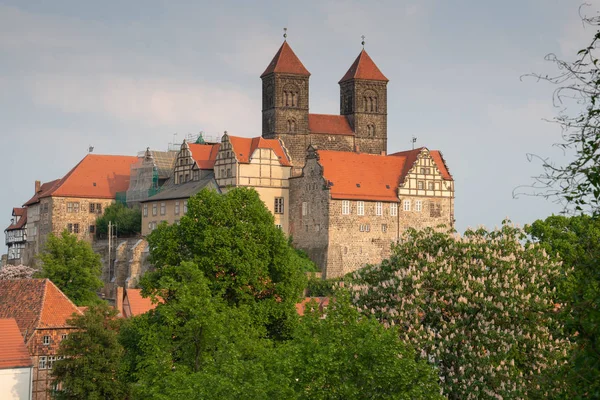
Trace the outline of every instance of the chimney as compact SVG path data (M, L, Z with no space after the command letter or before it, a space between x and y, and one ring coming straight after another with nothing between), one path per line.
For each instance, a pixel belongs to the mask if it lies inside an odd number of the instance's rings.
M41 190L41 182L38 180L36 180L35 183L35 192L36 194L40 192Z
M116 292L115 306L117 310L122 317L125 317L123 308L124 292L124 288L119 286L118 285Z
M385 153L387 153L384 149L382 152L381 150L381 155L384 156L388 155Z

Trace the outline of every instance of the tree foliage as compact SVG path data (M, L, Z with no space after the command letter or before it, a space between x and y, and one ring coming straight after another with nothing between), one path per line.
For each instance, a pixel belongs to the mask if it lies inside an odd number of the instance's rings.
M157 271L146 283L148 288L161 288L155 284L159 281L163 267L180 265L184 261L193 262L209 281L211 293L221 296L229 305L249 305L257 322L268 328L269 334L275 337L286 337L296 318L294 306L306 284L304 272L306 263L289 244L284 234L275 226L273 217L254 189L234 188L223 195L204 189L188 201L188 210L178 224L170 225L163 224L148 237L151 259Z
M100 303L91 307L82 315L74 317L67 322L77 329L61 342L58 355L64 358L56 362L52 371L53 381L60 389L53 393L54 398L60 400L82 399L99 400L119 400L127 397L127 387L120 378L119 370L123 349L118 340L118 333L121 322L116 316L117 312L105 303Z
M500 231L468 230L461 236L426 229L422 231L408 230L394 248L391 259L355 272L350 287L355 305L365 313L374 315L387 326L398 325L403 338L414 346L419 355L436 366L444 392L451 399L541 398L553 396L561 391L561 383L552 379L556 368L562 364L570 343L558 335L563 329L556 317L554 284L561 274L560 264L548 258L543 248L530 244L523 246L524 232L505 223Z
M27 266L23 265L6 265L2 268L0 268L0 280L8 280L25 279L29 279L33 277L37 270Z
M576 345L570 356L569 368L567 374L570 389L567 398L600 398L600 270L597 265L600 258L600 219L585 215L570 217L552 216L544 220L535 221L532 225L525 228L532 238L551 254L563 262L564 278L559 282L558 293L564 306L561 312L562 319Z
M100 279L102 267L100 256L94 252L89 243L78 239L76 235L70 234L65 230L59 237L53 234L49 235L43 251L39 257L43 265L38 277L50 279L70 299L78 306L91 305L99 301L96 291L104 286Z
M103 215L96 220L96 235L99 237L107 237L108 233L108 228L109 222L116 226L116 231L119 236L134 236L141 233L142 219L140 208L130 208L119 202L117 202L105 208Z
M578 52L575 61L560 60L555 54L548 54L545 59L556 64L558 73L552 75L532 74L536 79L547 81L558 86L554 93L554 105L561 108L560 114L553 120L563 129L562 141L556 145L570 154L574 153L574 159L566 165L557 165L548 159L542 159L545 173L537 177L536 188L545 190L541 193L548 197L557 196L578 211L590 212L596 214L600 213L600 72L598 62L598 45L600 41L600 16L589 17L581 14L582 21L586 25L592 27L595 33L589 45ZM580 12L586 9L582 6Z

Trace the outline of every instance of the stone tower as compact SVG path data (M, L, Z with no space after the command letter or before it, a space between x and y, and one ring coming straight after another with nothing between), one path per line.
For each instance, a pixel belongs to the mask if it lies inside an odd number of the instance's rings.
M282 45L266 69L261 76L262 82L262 137L270 139L276 138L282 140L289 152L293 162L303 164L307 144L309 104L309 80L310 74L285 40Z
M355 134L355 151L374 154L384 154L387 150L387 86L388 80L382 73L364 49L363 49L339 83L340 87L340 114L346 116Z

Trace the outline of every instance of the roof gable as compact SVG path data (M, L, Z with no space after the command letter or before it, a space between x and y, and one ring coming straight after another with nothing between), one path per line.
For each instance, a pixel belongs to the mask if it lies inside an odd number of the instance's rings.
M422 147L417 149L406 151L394 153L389 156L394 157L405 157L407 161L402 172L402 182L404 179L412 168L413 168L417 160L420 153L424 151L429 153L429 155L433 161L437 169L444 180L453 180L444 161L440 151L436 150L432 150L430 151L424 147Z
M221 144L188 144L189 149L192 155L192 157L200 169L213 169L216 159L220 145Z
M23 336L20 331L15 319L10 318L8 319L0 319L0 369L17 368L29 367L33 366L33 362L25 345Z
M14 217L18 217L18 220L13 223L6 228L5 231L7 231L23 229L27 222L27 216L26 209L24 208L13 208L13 211L12 216Z
M156 308L158 304L152 302L151 298L142 297L141 293L141 289L125 289L124 298L124 313L126 317L130 317L140 315L145 313ZM159 303L163 303L162 299L159 299Z
M96 198L114 199L117 192L122 192L127 190L129 186L131 165L137 162L137 157L133 156L100 155L88 154L66 175L52 189L40 196Z
M285 40L282 45L266 69L260 77L262 78L272 73L282 73L306 76L310 76L310 74Z
M383 74L364 49L363 49L349 69L339 82L339 83L354 79L371 80L383 81L387 82L389 81Z
M308 124L310 133L325 134L355 135L346 117L346 116L341 115L311 114L308 114Z
M271 149L278 158L281 165L284 166L292 166L288 155L281 142L276 139L265 139L261 137L247 138L232 136L227 135L227 139L231 143L232 151L238 162L243 163L250 163L251 160L254 153L257 149Z

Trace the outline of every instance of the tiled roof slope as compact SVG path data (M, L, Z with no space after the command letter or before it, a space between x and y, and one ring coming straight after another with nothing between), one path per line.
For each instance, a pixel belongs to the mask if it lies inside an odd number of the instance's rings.
M450 173L449 172L444 159L440 151L435 150L431 150L430 153L444 180L451 180L453 179Z
M405 157L407 160L405 167L402 173L403 177L405 176L416 161L419 153L426 148L422 147L417 149L390 154L390 156L399 157ZM440 151L436 150L430 150L429 153L441 175L444 180L451 180L453 179L448 170Z
M310 76L310 74L285 40L282 45L266 69L260 77L262 78L272 73L282 73L306 76Z
M141 296L141 289L126 289L126 296L127 296L131 313L131 316L135 316L143 314L155 308L156 308L157 304L153 304L150 298L145 298Z
M24 202L24 206L29 206L39 202L40 198L48 196L49 193L60 183L61 179L57 179L52 181L42 184L38 193L35 193L33 197L25 203Z
M336 199L357 199L379 201L398 202L397 191L406 159L402 157L392 157L362 153L347 152L324 150L318 150L319 162L323 168L323 176L329 182L331 198Z
M192 157L196 162L200 169L213 169L216 159L220 144L188 144Z
M241 163L249 163L254 152L258 149L272 149L279 159L280 164L284 166L292 166L289 158L280 141L276 139L265 139L261 137L247 138L232 136L228 136L231 145L236 158Z
M137 161L137 157L133 156L103 155L87 154L51 191L39 197L53 196L68 197L97 198L115 198L117 192L122 192L127 190L129 186L130 176L130 167Z
M303 300L295 305L297 312L299 316L303 316L309 303L314 302L318 305L319 311L322 312L326 309L329 304L329 297L305 297Z
M346 117L342 115L311 114L310 114L308 116L308 124L310 133L327 134L355 135Z
M67 320L74 314L81 314L80 310L48 279L23 279L19 280L0 280L0 318L14 318L26 342L31 338L35 329L40 328L68 327Z
M343 82L354 79L373 80L383 81L387 82L388 80L379 69L370 57L367 52L363 49L349 69L339 82Z
M16 322L12 317L7 319L0 319L0 369L17 368L29 367L33 366L33 362L25 345L23 337Z
M16 217L19 216L19 220L12 224L7 228L6 227L6 231L22 229L25 225L27 221L27 217L26 210L25 208L13 208L13 211L12 216Z

